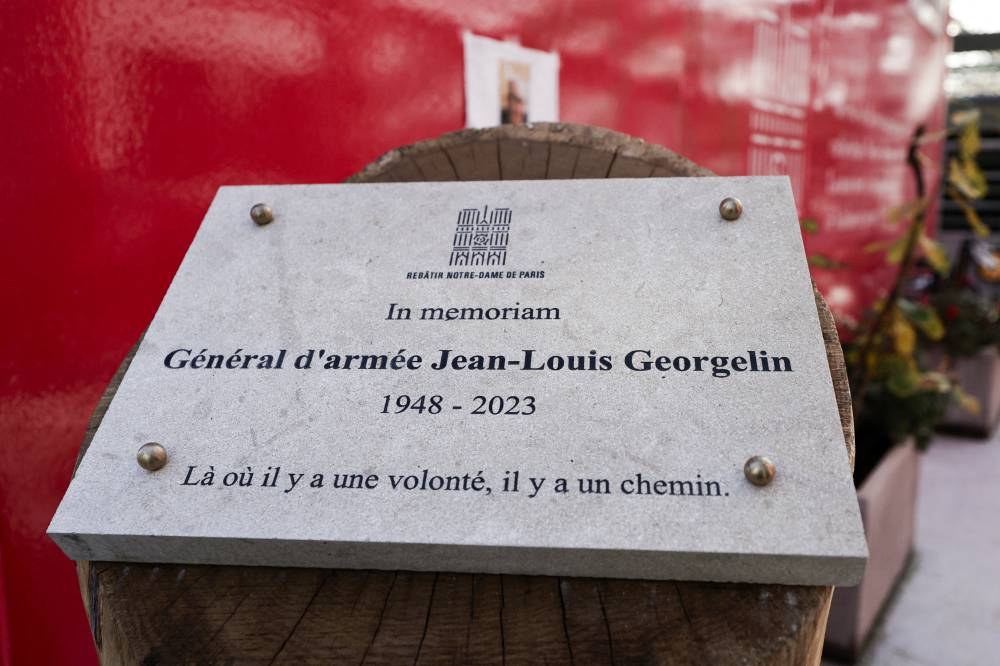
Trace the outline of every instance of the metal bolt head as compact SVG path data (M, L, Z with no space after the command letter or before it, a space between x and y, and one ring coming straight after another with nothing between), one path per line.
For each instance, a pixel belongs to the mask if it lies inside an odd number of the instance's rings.
M745 476L750 483L759 486L766 486L772 482L776 474L776 469L774 463L766 457L762 456L753 456L746 461L744 468L744 472Z
M274 213L270 206L264 203L257 203L250 209L250 217L258 226L263 226L268 224L274 220Z
M140 467L148 471L153 472L163 468L167 463L168 457L165 449L161 444L154 442L150 442L141 446L137 453L137 461Z
M721 217L728 221L736 221L741 215L743 210L743 206L740 200L734 197L726 197L720 204L719 209Z

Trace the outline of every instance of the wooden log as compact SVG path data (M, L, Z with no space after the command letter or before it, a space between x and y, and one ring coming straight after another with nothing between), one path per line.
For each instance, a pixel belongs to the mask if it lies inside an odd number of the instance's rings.
M404 572L78 562L80 585L98 650L104 664L204 663L497 664L818 664L832 589L821 587ZM458 132L388 152L347 182L674 176L704 176L712 173L661 147L603 129L562 124L540 124ZM847 449L854 465L853 423L847 376L834 322L819 292L815 293ZM134 348L113 378L92 417L81 452L86 450L134 354Z

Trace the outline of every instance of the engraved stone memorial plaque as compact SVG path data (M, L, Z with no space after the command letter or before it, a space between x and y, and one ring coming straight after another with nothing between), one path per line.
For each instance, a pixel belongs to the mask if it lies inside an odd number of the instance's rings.
M807 584L856 584L864 569L866 546L792 194L784 177L225 187L219 191L145 336L48 530L73 559L334 567ZM730 196L743 204L722 209L719 203Z

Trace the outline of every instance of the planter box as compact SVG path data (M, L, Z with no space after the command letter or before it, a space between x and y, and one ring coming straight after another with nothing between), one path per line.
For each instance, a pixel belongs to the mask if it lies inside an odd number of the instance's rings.
M954 406L950 407L939 428L945 430L966 433L988 438L1000 419L1000 352L995 346L980 351L976 356L954 359L952 370L960 386L969 394L979 400L981 409L977 415Z
M912 548L919 462L919 455L912 440L892 449L871 473L857 493L869 549L869 559L863 580L859 586L838 588L834 591L823 652L832 657L853 660L857 657L886 602L892 596L896 583L906 566Z

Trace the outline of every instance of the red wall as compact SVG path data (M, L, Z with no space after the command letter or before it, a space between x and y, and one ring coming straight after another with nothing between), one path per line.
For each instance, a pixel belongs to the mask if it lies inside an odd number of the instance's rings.
M802 215L819 219L824 232L807 238L808 247L862 267L877 261L858 250L865 242L894 232L881 222L885 211L909 192L903 161L908 136L918 122L941 123L943 57L949 46L941 27L921 28L907 0L608 2L604 0L542 0L526 3L431 0L141 2L12 0L0 7L0 62L2 178L0 402L0 663L79 663L93 660L93 649L72 566L43 533L66 486L89 414L120 360L149 321L216 188L227 183L337 182L394 146L459 128L463 123L461 28L496 37L518 35L525 46L560 51L562 119L605 126L662 143L723 174L790 173ZM887 277L884 270L817 271L816 279L838 309L854 313Z

